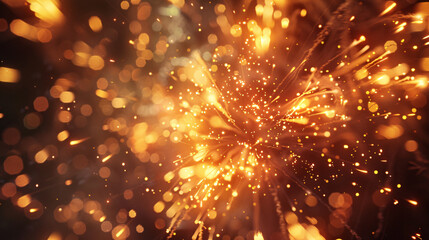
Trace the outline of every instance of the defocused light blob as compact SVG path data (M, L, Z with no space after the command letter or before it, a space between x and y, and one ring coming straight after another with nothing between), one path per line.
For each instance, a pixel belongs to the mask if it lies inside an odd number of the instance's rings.
M21 138L21 134L19 130L16 128L11 127L5 129L2 134L2 139L5 144L10 145L15 145L19 142Z
M8 157L4 160L3 165L4 171L10 175L14 175L18 174L22 171L24 167L22 159L18 156L17 155L13 155Z
M20 74L18 70L11 68L4 67L0 67L0 82L11 83L15 83L19 81Z
M409 140L405 142L405 149L409 152L415 152L418 148L418 143L416 141L412 140Z
M34 109L38 112L43 112L47 110L49 106L49 103L46 97L42 96L39 96L38 98L37 96L33 102L33 105Z
M97 16L91 16L88 21L88 23L92 31L96 32L100 32L102 29L103 28L101 19Z

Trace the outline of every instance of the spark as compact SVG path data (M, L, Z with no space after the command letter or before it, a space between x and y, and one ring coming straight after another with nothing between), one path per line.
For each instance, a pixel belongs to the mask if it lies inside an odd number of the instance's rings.
M395 8L397 4L395 2L391 2L389 6L386 7L384 11L379 15L381 16L386 15L388 13L394 9L392 8Z
M106 162L114 155L112 154L109 155L103 158L101 162L105 163Z
M126 228L121 228L116 234L115 236L118 238L119 237L124 233L125 229Z
M69 144L70 144L70 146L78 145L79 144L88 140L90 138L88 137L86 138L84 138L76 140L71 140Z

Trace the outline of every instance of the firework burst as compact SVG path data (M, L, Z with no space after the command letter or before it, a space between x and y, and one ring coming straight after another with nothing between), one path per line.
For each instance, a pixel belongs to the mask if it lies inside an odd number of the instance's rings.
M407 9L407 4L388 2L271 0L259 1L151 1L129 0L105 2L107 12L88 13L83 24L71 2L51 0L1 0L19 15L27 7L32 15L10 20L0 19L0 33L9 29L13 35L30 41L42 48L57 73L50 73L49 79L54 81L23 108L22 127L7 127L2 132L2 147L6 152L2 170L8 175L1 187L1 197L22 208L28 219L45 218L67 224L69 230L62 233L62 225L42 232L43 237L52 240L80 236L99 236L123 239L145 234L152 239L162 230L162 238L211 239L313 239L382 237L386 205L419 206L420 201L412 195L397 194L404 184L394 177L394 153L388 148L400 146L416 158L410 169L425 174L427 161L417 141L412 138L422 117L420 110L427 103L423 92L427 85L428 58L423 54L429 39L427 34L428 4L414 4L415 10ZM25 69L10 67L7 62L0 69L0 83L18 85L26 74ZM372 227L362 230L359 209L378 212ZM10 112L0 112L0 121L11 119ZM412 232L412 239L422 238L420 233Z
M254 239L263 239L261 232L261 212L266 206L260 204L260 198L272 199L279 221L278 226L283 237L302 238L310 237L324 238L309 226L307 233L298 231L302 226L284 216L287 211L298 212L302 215L302 210L297 210L296 188L304 191L310 205L318 201L328 209L339 226L346 227L354 237L360 238L347 224L348 210L353 200L348 193L331 195L328 206L326 199L326 186L351 175L366 174L372 170L366 159L382 160L383 149L376 143L365 139L372 128L371 121L396 115L415 117L413 112L402 114L379 108L377 101L388 102L393 99L378 99L376 95L400 87L408 89L426 87L427 77L409 75L409 66L403 63L389 69L383 64L398 50L398 44L392 40L386 40L383 47L374 48L368 45L365 35L350 39L356 33L351 29L356 18L353 14L359 8L351 0L339 5L325 25L318 25L319 31L313 43L296 52L302 57L291 59L288 51L299 46L300 42L290 43L285 29L291 24L289 18L283 18L276 8L281 6L273 2L255 5L255 16L246 8L230 11L234 13L247 12L235 25L229 24L225 4L216 4L217 22L229 42L214 49L208 64L203 59L199 51L194 51L186 64L171 75L175 81L189 80L191 84L183 84L174 92L178 99L177 106L167 109L178 113L178 117L170 121L171 128L179 133L172 141L191 146L189 154L180 154L175 163L178 168L166 174L164 178L168 182L175 182L174 187L165 193L171 196L174 191L178 197L167 211L167 215L173 219L167 232L173 232L188 215L195 215L194 221L198 226L192 238L202 237L205 222L209 222L209 238L213 237L217 225L212 221L235 208L244 208L243 215L253 219ZM391 2L379 15L378 24L391 19L381 17L387 14L396 6ZM405 20L394 28L395 33L401 32L406 24ZM356 122L367 125L363 128L356 128ZM345 39L336 40L328 39L338 35ZM307 12L303 8L299 14L304 18ZM398 19L413 19L413 16L403 16ZM157 206L165 207L161 200Z

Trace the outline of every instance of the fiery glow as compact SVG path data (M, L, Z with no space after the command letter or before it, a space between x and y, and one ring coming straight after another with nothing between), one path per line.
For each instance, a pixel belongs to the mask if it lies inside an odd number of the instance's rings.
M258 229L261 193L270 192L279 216L279 226L283 235L301 238L301 225L288 227L281 216L284 208L296 209L294 205L284 206L279 194L279 176L285 177L303 191L312 192L320 187L322 181L330 181L319 177L319 173L314 171L322 162L309 160L305 156L311 152L321 152L322 159L328 159L327 167L340 166L351 173L369 174L368 165L358 156L349 157L336 155L332 142L342 132L353 134L354 111L365 111L368 118L388 117L395 115L389 110L380 108L388 100L375 96L390 87L416 88L418 84L412 82L409 67L405 62L390 68L382 67L400 47L395 41L386 40L383 47L366 45L367 37L362 36L347 45L337 45L332 58L321 64L314 60L316 49L324 47L326 35L330 32L327 27L322 28L319 36L297 65L282 66L277 60L278 56L269 54L279 43L270 41L275 35L274 27L279 18L273 18L274 3L269 1L264 5L257 4L255 14L262 19L262 26L258 25L259 19L252 19L234 24L225 19L223 5L219 5L215 11L218 15L217 21L224 35L229 33L224 28L231 28L230 33L235 39L232 45L219 46L213 52L211 62L203 59L199 50L193 51L187 62L171 74L172 79L192 83L171 91L173 95L180 96L175 108L167 108L178 116L169 121L173 131L182 133L186 136L176 140L179 144L185 142L193 147L188 156L180 154L175 162L178 167L177 175L170 171L163 177L168 183L177 178L174 191L177 198L170 207L184 204L184 208L175 208L168 232L173 232L187 214L194 212L197 226L194 236L200 236L206 218L214 219L212 211L230 211L234 203L250 192L253 197L251 204L254 209L254 228ZM352 150L365 157L364 146L355 138L345 138L344 151ZM307 186L298 169L303 169L314 178L315 185ZM388 130L379 132L386 137L397 138L402 134ZM407 23L403 22L394 27L396 35L406 29ZM391 3L380 16L388 14L397 4ZM221 49L230 47L232 52L223 53ZM379 148L374 156L378 157L384 150ZM308 14L304 8L299 16L304 17ZM231 56L238 58L237 62L228 61ZM286 20L280 20L281 26L285 28ZM161 212L164 208L155 207L155 212ZM367 99L362 101L361 93L367 95ZM291 81L295 84L294 89L288 86ZM335 180L336 174L327 179ZM288 72L282 76L276 72ZM378 174L379 170L373 170L373 174ZM338 8L348 7L346 3ZM348 21L356 21L354 16ZM348 227L350 232L355 235L354 231ZM263 235L258 233L254 239ZM355 52L351 57L349 51ZM348 225L342 221L341 226Z
M427 101L425 94L428 85L429 57L425 55L425 47L429 44L427 35L428 5L417 3L413 14L400 14L400 4L390 1L375 8L364 2L294 1L276 0L254 1L152 1L126 0L117 2L111 17L96 11L85 13L80 25L67 18L73 12L55 0L1 0L12 8L28 7L35 15L27 18L0 19L0 29L39 45L58 65L49 63L48 88L39 90L31 77L39 79L41 74L29 74L19 67L0 67L0 83L27 84L39 94L20 110L23 132L15 125L2 131L3 145L8 148L2 170L11 177L1 187L1 195L22 209L29 219L39 218L45 210L59 223L65 223L74 236L83 236L95 224L114 239L138 238L135 234L146 234L150 231L162 231L164 238L209 239L251 238L255 240L272 239L331 239L349 237L361 239L359 216L355 216L354 205L365 206L362 201L369 201L379 208L378 221L382 227L384 208L408 203L419 209L418 196L399 195L402 179L396 179L394 147L407 156L410 172L425 173L426 160L421 151L425 145L419 142L417 127L424 116L421 112ZM54 196L55 207L43 205L37 200L39 192L50 191L46 183L57 181L67 192L67 197ZM34 172L45 165L54 175L45 179ZM10 114L1 110L0 119L9 121ZM61 239L63 235L50 231L46 236ZM379 237L381 230L371 229L370 237ZM150 218L151 226L142 226Z
M29 4L30 9L34 12L35 12L36 16L47 23L54 25L56 25L62 23L64 17L60 10L58 9L59 3L57 0L26 0Z
M256 234L255 232L254 239L255 240L264 240L264 238L262 234L263 233L258 232Z

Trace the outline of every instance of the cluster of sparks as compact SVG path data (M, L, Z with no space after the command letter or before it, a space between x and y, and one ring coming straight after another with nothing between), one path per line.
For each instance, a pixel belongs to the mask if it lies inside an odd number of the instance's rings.
M32 147L33 161L41 165L48 161L59 161L55 170L59 176L71 176L69 168L73 165L77 172L87 167L107 183L114 171L123 172L125 181L146 186L152 181L159 181L152 186L144 188L148 198L157 198L152 209L158 214L163 213L170 219L168 225L161 217L154 222L156 229L164 229L166 238L179 237L178 231L191 224L194 229L190 239L224 239L235 234L261 240L274 236L280 239L323 239L343 233L359 239L361 235L348 225L354 203L366 187L361 179L377 179L378 190L371 196L375 206L384 207L387 203L419 205L415 198L397 199L389 196L402 185L393 181L383 143L406 135L405 121L416 126L422 117L417 110L426 104L422 92L428 85L429 58L415 58L417 51L429 44L429 35L425 36L429 4L417 4L417 13L412 15L395 14L396 3L388 0L375 17L359 16L363 2L347 0L341 3L320 22L323 11L312 13L318 7L329 10L322 1L298 7L292 1L274 0L219 3L175 0L163 4L136 0L123 0L117 6L123 11L129 11L133 18L128 24L130 35L127 44L137 56L130 61L113 58L109 51L109 38L103 38L92 47L81 38L70 44L63 44L62 58L79 69L81 75L94 83L77 84L76 75L65 72L49 90L49 96L39 96L33 101L34 111L25 115L23 122L26 129L37 129L41 123L40 114L50 107L48 99L59 99L56 121L62 125L56 136L57 144ZM103 200L77 194L69 203L58 205L52 213L57 222L67 222L75 235L85 235L86 225L79 217L81 212L91 215L100 224L102 232L111 232L113 239L125 239L131 235L129 221L141 213L133 209L120 209L116 216L116 227L104 206L115 200L110 196ZM23 20L13 20L8 26L14 35L36 42L52 44L59 26L68 20L56 0L2 1L12 8L27 6L41 22L32 26ZM2 195L24 210L30 219L37 219L43 215L43 203L17 190L30 184L30 176L22 172L26 165L18 154L9 154L3 164L5 172L17 178L2 185ZM81 146L90 141L97 160L93 164L82 154L72 157L72 164L57 160L62 158L61 149ZM1 66L0 81L11 84L18 82L21 70ZM98 145L93 143L96 136L73 131L72 124L80 128L98 128L108 136ZM7 128L3 133L3 143L13 147L19 143L20 133L16 128ZM97 15L88 19L88 26L93 33L102 33L106 24ZM128 176L126 159L120 162L119 170L107 165L120 158L139 159L137 166ZM404 141L405 150L420 157L418 142L409 138ZM373 31L384 27L392 34L381 39L359 30ZM131 200L138 191L126 186L122 193L125 200ZM163 175L163 179L146 173L147 161L156 166L156 175ZM320 216L310 216L316 206L328 219L319 224ZM249 223L249 232L239 233L238 220ZM186 29L185 16L196 26L195 34ZM68 177L64 183L68 186L87 179ZM61 233L53 232L47 239L62 239ZM192 42L199 35L206 37L203 44ZM142 233L146 227L138 224L135 232ZM418 40L405 38L411 32L418 36ZM273 226L264 224L267 218L275 219ZM304 21L311 13L315 16L310 24ZM90 97L84 96L88 88L93 91ZM379 234L381 230L374 227L373 235ZM311 36L307 39L300 36L303 32ZM111 22L125 25L115 18ZM420 232L411 238L420 238ZM203 19L206 14L212 19Z

